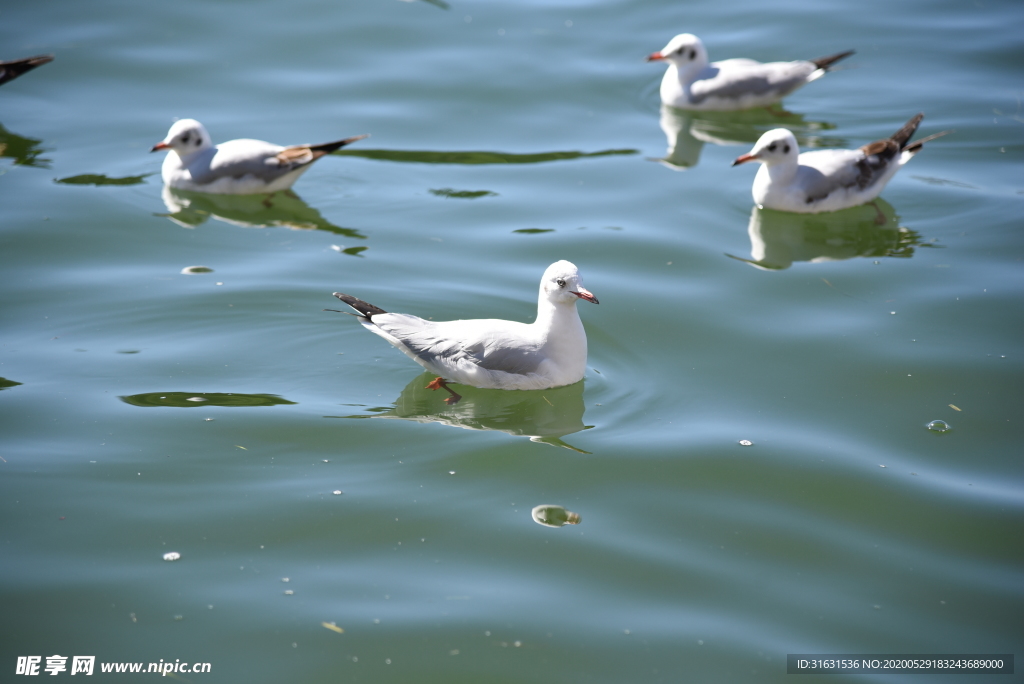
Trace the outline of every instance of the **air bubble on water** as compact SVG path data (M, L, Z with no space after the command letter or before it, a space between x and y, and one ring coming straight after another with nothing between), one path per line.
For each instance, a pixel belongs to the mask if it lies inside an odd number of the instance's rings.
M939 433L946 433L952 430L950 425L944 421L940 420L933 420L926 425L927 429L934 432Z

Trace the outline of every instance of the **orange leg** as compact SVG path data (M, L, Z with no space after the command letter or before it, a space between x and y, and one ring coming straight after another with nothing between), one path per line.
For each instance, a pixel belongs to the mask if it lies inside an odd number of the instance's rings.
M452 395L445 399L445 403L451 405L456 403L463 398L449 387L444 379L438 376L425 387L432 390L444 389Z

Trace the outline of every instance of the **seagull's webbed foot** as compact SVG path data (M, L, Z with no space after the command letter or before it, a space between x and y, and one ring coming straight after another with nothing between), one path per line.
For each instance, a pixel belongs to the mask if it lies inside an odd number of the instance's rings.
M462 399L461 395L458 394L448 386L446 381L441 377L437 377L427 385L426 388L431 390L444 389L452 395L445 399L445 403L452 405L456 403Z

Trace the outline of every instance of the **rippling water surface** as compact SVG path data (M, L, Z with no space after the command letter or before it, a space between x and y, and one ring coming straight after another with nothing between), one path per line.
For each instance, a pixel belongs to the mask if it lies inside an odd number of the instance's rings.
M0 583L3 679L24 656L93 655L100 662L208 661L211 673L177 675L192 682L785 682L787 653L1014 653L1024 637L1024 475L1021 468L1024 164L1024 13L1016 2L813 3L400 1L137 4L100 0L88 3L21 3L0 13L0 60L51 52L57 60L0 88L0 317ZM437 319L487 317L532 320L539 275L556 259L572 259L601 306L579 303L591 350L584 383L542 392L466 391L457 405L424 388L431 377L349 317L330 312L333 291L349 292L385 308ZM807 217L754 208L749 191L755 169L729 166L768 128L791 127L804 147L853 147L889 135L919 110L926 114L919 136L949 129L896 176L875 206ZM249 136L286 144L373 135L315 164L288 196L224 197L164 191L151 149L177 116L202 120L216 141ZM855 49L858 53L772 110L691 115L659 107L660 66L643 59L684 30L702 36L713 58L798 59ZM548 504L578 515L578 524L539 525L531 511ZM821 681L904 681L904 676L831 676Z

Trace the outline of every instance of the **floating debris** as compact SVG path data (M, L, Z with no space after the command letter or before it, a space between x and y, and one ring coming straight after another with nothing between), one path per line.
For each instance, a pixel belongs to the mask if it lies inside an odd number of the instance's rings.
M168 552L163 555L163 560L168 561L175 561L180 559L181 555L179 552Z
M192 266L186 267L181 270L181 274L195 274L212 273L214 269L204 266Z
M753 442L751 440L743 439L738 441L738 443L742 446L752 446Z
M338 626L333 622L325 622L327 621L321 623L323 627L343 635L344 629Z
M581 515L567 510L563 507L555 505L541 505L533 508L531 512L532 519L539 524L550 527L559 527L569 524L575 525L580 523L581 519Z

